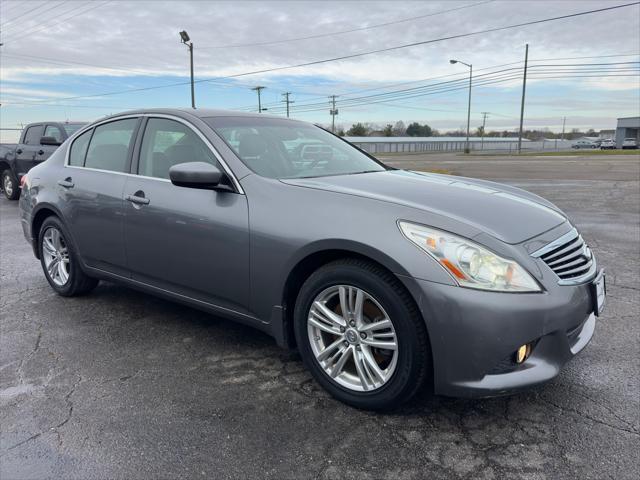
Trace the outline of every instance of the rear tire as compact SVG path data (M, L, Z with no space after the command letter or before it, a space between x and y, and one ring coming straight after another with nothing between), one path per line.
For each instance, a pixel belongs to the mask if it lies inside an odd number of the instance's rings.
M399 406L411 398L422 386L432 371L431 353L426 327L412 298L396 277L373 263L357 259L345 259L332 262L315 271L301 287L294 310L294 327L297 344L304 363L316 381L335 398L354 407L372 410L388 410ZM317 330L317 320L324 314L338 323ZM337 344L336 355L322 355L324 351ZM373 324L381 324L382 319L390 320L386 327L371 328ZM358 303L357 295L364 299ZM342 315L345 308L350 313ZM348 295L349 301L341 302Z
M0 182L1 180L2 189L5 196L8 200L17 200L20 194L19 185L17 180L11 171L12 170L7 169L2 172Z
M76 296L88 293L97 286L98 280L87 276L81 268L78 255L67 231L60 219L53 215L45 219L40 229L38 240L38 251L45 276L50 285L59 295L67 297Z

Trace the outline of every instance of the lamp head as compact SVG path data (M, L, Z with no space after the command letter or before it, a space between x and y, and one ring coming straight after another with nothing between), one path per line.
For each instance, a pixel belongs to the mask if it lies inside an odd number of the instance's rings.
M191 39L186 31L187 30L184 30L179 32L181 39L182 42L185 43L189 41Z
M458 61L454 59L451 59L449 60L450 64L454 64L458 63Z

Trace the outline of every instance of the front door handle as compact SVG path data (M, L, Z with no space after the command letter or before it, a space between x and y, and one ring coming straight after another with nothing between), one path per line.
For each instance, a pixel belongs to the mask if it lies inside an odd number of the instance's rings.
M43 155L44 153L44 149L43 151L42 149L37 152L38 155Z
M71 177L67 177L67 178L63 180L59 180L57 183L64 188L68 188L67 189L75 187Z
M135 193L137 194L127 196L126 199L127 200L135 204L142 205L146 205L150 203L149 199L144 197L144 193L140 191L139 191Z
M17 155L18 154L22 154L23 152L23 150L19 148L16 150Z

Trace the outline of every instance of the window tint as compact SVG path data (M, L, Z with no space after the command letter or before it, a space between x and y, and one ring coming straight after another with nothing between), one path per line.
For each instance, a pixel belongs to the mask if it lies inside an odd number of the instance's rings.
M133 140L133 135L138 119L135 118L115 121L96 127L88 149L84 167L120 172L126 172L128 154L130 146Z
M365 173L385 170L385 167L346 142L315 126L300 122L281 119L249 117L215 117L204 119L235 152L245 165L259 175L271 178L294 178Z
M181 123L173 120L156 118L150 118L147 123L141 149L138 173L147 177L169 178L169 168L174 165L187 162L205 162L220 167L214 155L208 147L192 129Z
M47 125L43 136L46 136L55 138L58 142L62 143L63 141L63 134L59 127L52 125Z
M40 139L43 135L42 136L43 130L43 125L35 125L37 126L32 126L28 128L25 134L24 143L31 145L39 145Z
M92 130L88 130L88 131L82 134L75 139L72 144L70 148L69 159L69 165L74 166L84 166L85 155L88 147L89 141L91 137Z

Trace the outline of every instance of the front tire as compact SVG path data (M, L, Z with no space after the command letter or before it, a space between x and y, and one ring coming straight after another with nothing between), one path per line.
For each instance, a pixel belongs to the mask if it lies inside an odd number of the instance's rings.
M38 249L42 267L46 278L53 289L61 296L75 296L87 293L97 286L98 280L87 276L81 268L78 255L63 224L57 217L52 216L45 219L40 229L38 240Z
M318 383L337 399L354 407L373 410L389 410L407 401L418 391L432 371L430 350L426 327L412 298L393 275L373 263L356 259L344 259L325 265L312 274L302 286L294 310L294 326L297 344L305 365Z
M5 196L8 200L14 200L18 199L20 193L18 181L17 180L11 171L12 170L7 169L2 172L0 181L2 186L3 192Z

